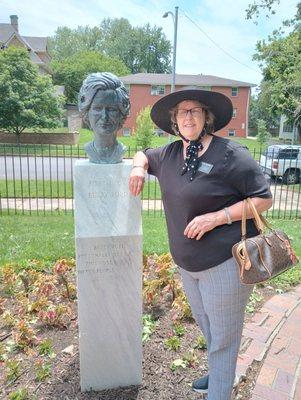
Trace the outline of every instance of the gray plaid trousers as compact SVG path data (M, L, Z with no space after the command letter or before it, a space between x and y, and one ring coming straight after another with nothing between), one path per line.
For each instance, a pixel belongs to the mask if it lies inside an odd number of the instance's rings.
M205 271L195 272L190 272L183 269L179 268L182 278L183 286L190 304L194 318L201 329L207 342L209 372L210 376L208 391L208 400L230 400L235 374L238 353L240 345L246 304L253 289L253 285L244 285L240 283L238 268L234 259L230 258L222 263Z

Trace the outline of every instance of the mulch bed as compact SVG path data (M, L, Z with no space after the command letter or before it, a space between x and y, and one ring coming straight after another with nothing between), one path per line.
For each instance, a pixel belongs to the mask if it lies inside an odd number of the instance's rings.
M34 396L28 398L43 400L90 400L190 400L201 399L202 395L195 393L191 390L191 382L207 372L207 361L206 350L194 349L198 363L184 369L180 367L173 372L170 367L172 362L192 350L194 342L201 333L199 329L193 321L184 321L185 333L180 339L181 345L178 351L165 349L164 342L172 333L172 318L170 309L163 307L154 332L143 347L143 382L141 386L122 388L97 392L90 392L80 393L80 383L77 314L77 304L75 300L70 303L72 316L68 327L64 329L52 328L40 326L38 335L41 340L48 338L52 341L55 357L46 361L51 363L51 377L38 383L35 378L35 372L33 366L36 360L41 359L34 347L25 353L20 351L14 355L22 358L21 368L22 374L12 383L8 385L5 376L5 367L4 362L0 363L0 399L8 399L10 393L20 388L27 388L29 393ZM250 400L251 392L258 371L255 366L251 371L246 381L240 383L238 393L234 394L232 399ZM259 309L262 304L275 293L273 289L264 287L257 290L262 296L262 300L256 304L255 309ZM0 340L4 346L11 340L10 331L0 320ZM13 298L9 298L5 309L14 309L14 303ZM250 315L246 313L246 320L251 319ZM70 350L66 353L62 351L68 347Z

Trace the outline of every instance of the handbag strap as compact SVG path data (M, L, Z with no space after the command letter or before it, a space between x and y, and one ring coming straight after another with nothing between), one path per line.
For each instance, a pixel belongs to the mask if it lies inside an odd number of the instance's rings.
M243 200L242 216L241 225L242 240L246 240L246 223L247 217L246 219L247 213L247 205L249 205L249 207L253 215L253 218L256 226L260 234L262 234L264 230L264 226L266 226L270 229L273 229L272 228L267 222L265 218L257 212L256 208L251 199L252 198L248 198Z
M247 205L249 205L249 207L253 215L253 218L256 226L260 234L262 234L264 230L264 226L266 226L269 230L274 232L273 228L264 217L260 214L258 212L251 198L248 198L244 200L243 201L242 218L241 222L241 226L242 240L246 240L246 225Z
M256 223L257 227L260 232L263 232L265 226L270 230L274 230L273 228L268 222L265 217L264 217L260 214L258 212L251 198L248 198L246 199L250 207L255 218Z
M254 219L256 225L258 230L259 230L260 234L263 232L265 223L264 222L261 218L251 198L247 198L246 201L247 205L248 204L251 211L253 215Z
M241 238L243 252L244 256L243 263L244 269L250 269L251 265L246 246L246 222L247 206L247 202L245 199L243 202L242 215L241 226L242 236L242 240ZM242 268L241 275L242 277L243 271L243 270Z
M246 207L247 203L246 200L243 200L242 210L242 214L241 227L242 240L245 240L246 238Z

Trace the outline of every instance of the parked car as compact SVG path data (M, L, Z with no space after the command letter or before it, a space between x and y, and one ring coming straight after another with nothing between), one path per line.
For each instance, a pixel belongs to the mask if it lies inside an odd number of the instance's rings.
M281 178L283 183L288 184L286 185L300 183L301 165L301 146L293 145L270 145L264 152L261 156L259 162L261 167L265 174L269 175L272 178Z

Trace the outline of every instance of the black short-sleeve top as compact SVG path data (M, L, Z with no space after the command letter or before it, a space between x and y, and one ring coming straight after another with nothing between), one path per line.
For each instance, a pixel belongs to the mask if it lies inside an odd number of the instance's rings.
M200 158L200 164L194 180L190 182L188 173L181 175L184 162L183 143L179 140L165 146L153 149L146 149L144 153L148 160L148 173L157 177L160 185L167 224L170 250L176 264L189 271L199 271L214 267L232 256L232 245L241 240L241 221L236 221L230 225L226 224L218 227L208 232L199 240L187 238L184 234L185 227L195 216L217 211L230 206L248 197L257 197L268 198L272 197L268 184L259 166L247 149L231 140L213 135L212 140L204 154ZM259 234L252 219L247 220L247 236L251 237Z

